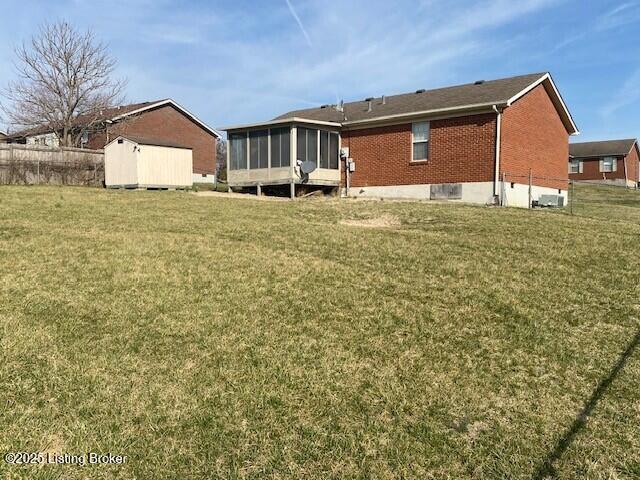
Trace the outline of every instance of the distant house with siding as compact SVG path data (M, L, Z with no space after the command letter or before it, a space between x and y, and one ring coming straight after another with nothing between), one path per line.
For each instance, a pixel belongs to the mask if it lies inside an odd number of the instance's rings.
M567 160L569 135L577 134L578 130L550 74L539 73L489 81L479 81L469 84L366 99L349 103L288 112L269 121L226 128L229 139L227 176L230 187L255 187L289 185L293 193L299 184L309 188L339 187L344 196L428 199L451 199L474 203L525 206L543 194L567 195L568 185ZM317 168L308 174L300 170L308 168L309 162Z
M81 147L92 149L101 149L120 135L129 135L138 137L159 139L163 141L187 146L193 150L193 181L197 183L211 183L215 181L216 165L216 146L221 137L220 133L207 125L174 101L169 99L132 104L104 110L96 116L80 116L76 119L74 135L81 135ZM11 142L54 147L59 147L58 134L44 127L16 133L8 137Z
M637 139L625 139L590 142L570 143L569 176L571 180L608 184L614 184L637 188L640 184L640 152Z

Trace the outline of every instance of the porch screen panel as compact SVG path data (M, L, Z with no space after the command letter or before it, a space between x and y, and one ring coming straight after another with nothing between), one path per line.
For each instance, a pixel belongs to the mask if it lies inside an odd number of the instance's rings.
M229 135L230 145L230 169L233 170L246 169L247 165L247 156L246 133L239 133Z
M297 131L297 146L296 159L302 161L306 161L307 157L307 130L298 126Z
M282 167L286 167L290 166L291 149L290 128L283 128L280 137L280 153L281 151L280 166Z
M329 159L329 169L339 169L339 141L337 133L331 133L330 136Z
M312 129L307 129L307 160L312 162L317 165L318 157L317 159L318 153L317 149L318 137L318 130Z
M285 167L290 165L290 128L277 128L275 129L271 129L271 167L274 168Z
M328 169L329 167L329 132L325 131L320 131L320 163L319 168Z
M259 130L257 131L253 131L249 133L249 146L250 168L253 169L268 168L268 130Z
M318 145L318 130L298 127L297 132L297 159L301 161L311 161L317 165L318 158L318 153L317 149Z

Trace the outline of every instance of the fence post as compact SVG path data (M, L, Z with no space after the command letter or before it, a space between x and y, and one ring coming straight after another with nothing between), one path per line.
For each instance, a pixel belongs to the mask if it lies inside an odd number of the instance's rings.
M532 207L532 169L529 169L528 189L528 208L531 209Z
M39 186L40 182L40 160L38 157L37 162L37 183Z
M570 215L574 215L574 208L575 196L575 192L574 188L575 182L572 180L570 180Z

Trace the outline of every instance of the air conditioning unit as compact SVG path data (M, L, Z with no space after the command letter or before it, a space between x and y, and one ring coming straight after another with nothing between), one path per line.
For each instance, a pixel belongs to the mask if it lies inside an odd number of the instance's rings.
M558 195L542 194L537 201L537 205L541 207L559 208L564 206L564 196Z

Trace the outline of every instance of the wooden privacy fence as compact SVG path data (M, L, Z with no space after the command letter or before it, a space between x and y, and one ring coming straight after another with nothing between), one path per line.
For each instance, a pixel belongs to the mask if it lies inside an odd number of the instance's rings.
M104 151L72 148L50 148L17 144L0 144L0 184L56 184L67 185L100 186L104 185Z

